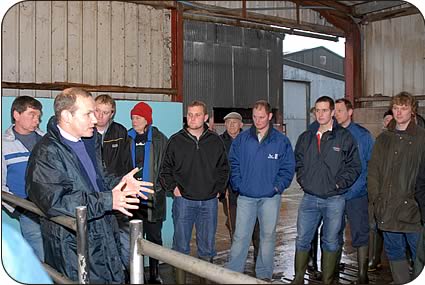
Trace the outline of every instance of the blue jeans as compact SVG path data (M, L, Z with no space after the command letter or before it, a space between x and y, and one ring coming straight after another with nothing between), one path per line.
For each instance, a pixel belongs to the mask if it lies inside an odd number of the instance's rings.
M196 241L198 253L198 257L202 259L209 260L216 255L215 244L215 238L217 226L217 219L218 199L214 198L209 200L200 201L190 200L183 197L175 197L173 201L172 212L174 227L173 245L172 249L185 254L189 255L190 251L190 244L193 226L195 226L196 232Z
M44 263L44 250L42 237L40 225L39 216L29 211L25 211L19 215L19 220L22 234L25 239L31 247L38 258Z
M257 218L258 218L260 230L260 237L259 250L255 270L257 278L272 278L274 263L274 255L276 236L276 227L279 217L281 201L281 195L278 194L270 198L251 198L239 195L237 202L236 227L230 252L230 259L226 268L239 272L243 272L250 245L252 235Z
M419 240L420 232L412 233L397 232L393 232L383 231L384 243L384 248L389 261L393 261L406 260L407 243L408 243L412 255L412 259L415 260L416 256L417 241Z
M345 198L341 195L333 196L325 199L305 193L298 209L296 246L296 250L301 251L310 251L312 240L321 220L323 220L321 240L322 249L326 251L333 252L337 251L339 248L338 236L341 229L343 216L345 207Z
M353 248L357 248L368 245L370 227L368 222L364 222L369 220L368 209L368 196L366 195L361 197L351 199L346 201L345 208L345 214L342 220L342 226L339 235L339 243L342 248L344 241L343 236L346 223L345 222L345 215L347 218L349 225L350 223L350 228L352 243Z

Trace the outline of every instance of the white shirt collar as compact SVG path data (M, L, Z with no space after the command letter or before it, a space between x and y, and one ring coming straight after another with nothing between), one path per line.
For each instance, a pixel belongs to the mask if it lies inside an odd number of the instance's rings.
M73 142L77 142L81 140L80 139L75 137L64 130L58 125L57 126L60 132L61 136L68 140Z

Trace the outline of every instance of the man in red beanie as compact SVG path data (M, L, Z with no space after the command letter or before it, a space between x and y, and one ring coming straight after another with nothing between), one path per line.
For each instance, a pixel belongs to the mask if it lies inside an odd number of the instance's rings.
M143 220L143 230L147 240L162 246L162 237L161 233L163 222L166 216L166 197L165 192L158 181L158 177L159 169L167 143L167 137L160 131L156 127L152 126L152 110L150 106L144 102L140 102L134 106L130 113L131 114L132 128L127 132L131 140L131 156L132 166L139 167L140 171L134 177L140 180L154 182L154 194L147 194L148 199L141 203L138 210L132 211L133 216L132 219L139 219ZM153 284L162 284L159 272L158 260L149 257L150 278L146 283ZM120 222L121 234L122 243L126 246L125 250L125 259L129 259L129 225L128 217L126 222Z

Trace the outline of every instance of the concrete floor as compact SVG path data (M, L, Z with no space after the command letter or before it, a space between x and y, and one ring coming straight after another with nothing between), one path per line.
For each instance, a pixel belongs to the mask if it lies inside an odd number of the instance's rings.
M280 219L277 228L277 238L274 262L274 271L272 283L279 284L289 284L293 278L294 274L294 264L293 266L295 251L296 223L298 207L302 197L303 193L296 182L289 188L285 191L283 195ZM343 249L342 262L346 264L344 271L340 273L338 284L348 284L355 280L357 272L356 252L351 246L351 241L349 231L349 227L347 227L345 235L345 244ZM230 246L230 240L228 231L225 225L225 219L221 203L219 205L219 212L218 225L216 237L216 243L217 255L214 260L214 264L223 265L227 262ZM383 253L383 266L381 270L369 273L370 284L389 284L392 280L388 262ZM166 284L171 284L175 283L172 267L166 264L161 264L160 268L161 276ZM245 268L245 273L251 276L255 277L254 271L253 254L253 247L251 245ZM199 277L188 274L187 279L187 284L197 284L200 282ZM307 272L305 278L305 284L321 284L319 282L312 280ZM191 244L192 251L191 255L196 257L196 245L194 237Z

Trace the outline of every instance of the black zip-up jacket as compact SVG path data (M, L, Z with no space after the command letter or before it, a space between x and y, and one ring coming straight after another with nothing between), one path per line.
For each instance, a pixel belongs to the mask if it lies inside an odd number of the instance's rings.
M202 201L214 198L219 193L224 193L228 180L229 172L229 168L225 146L219 135L211 131L204 124L204 131L198 141L196 137L192 135L184 128L172 136L169 140L160 172L160 181L164 189L172 192L177 185L182 195L186 199Z
M322 134L319 153L316 135L319 125L308 127L310 128L299 136L295 149L295 153L297 180L304 192L323 198L344 194L350 186L355 182L361 172L361 162L356 144L350 132L337 124L334 119L333 129Z
M112 121L105 133L103 140L102 149L102 155L103 163L107 173L117 176L123 176L132 170L131 150L130 149L131 139L128 137L126 128L120 124Z

